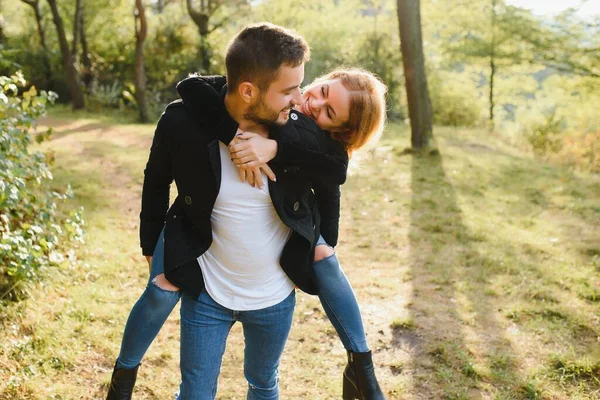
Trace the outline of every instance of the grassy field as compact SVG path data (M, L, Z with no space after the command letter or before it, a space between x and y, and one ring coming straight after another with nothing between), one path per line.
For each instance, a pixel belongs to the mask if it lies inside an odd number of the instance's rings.
M380 380L390 399L600 399L600 177L558 168L509 147L496 137L477 130L436 128L437 150L424 155L404 152L409 143L407 129L392 124L378 148L362 161L343 189L343 210L338 255L359 299ZM149 272L138 247L138 219L142 173L153 131L151 125L117 124L105 119L70 119L63 114L43 121L55 128L54 138L43 147L55 153L55 182L61 188L69 181L78 196L74 205L84 205L88 242L76 251L79 261L54 272L26 301L0 309L0 399L100 399L104 396L128 312L143 289ZM299 294L294 324L281 366L282 399L341 399L341 377L346 355L316 298ZM171 399L179 381L178 361L179 311L172 314L141 367L135 399ZM244 399L246 387L242 372L243 343L240 326L233 326L220 377L218 399Z

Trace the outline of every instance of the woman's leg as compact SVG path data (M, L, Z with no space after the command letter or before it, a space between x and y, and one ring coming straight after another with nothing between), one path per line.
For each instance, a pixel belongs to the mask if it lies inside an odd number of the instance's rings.
M340 267L337 257L332 248L327 245L323 239L319 238L315 255L314 270L319 288L319 296L326 313L337 332L348 353L348 361L343 376L343 400L385 400L385 397L377 381L371 355L369 350L357 301L347 278Z
M116 368L121 369L130 369L138 366L149 347L180 298L180 292L175 290L164 278L164 230L159 237L153 256L150 278L145 290L131 310L125 329Z
M313 266L319 289L319 297L326 313L346 349L352 352L365 352L369 351L358 303L348 280L340 266L337 257L331 248L320 237L315 254L315 262Z

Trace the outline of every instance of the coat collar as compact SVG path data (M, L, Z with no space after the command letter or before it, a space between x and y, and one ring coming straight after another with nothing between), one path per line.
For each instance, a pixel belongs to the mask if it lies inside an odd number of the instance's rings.
M191 113L193 117L199 124L207 129L208 133L220 141L226 144L230 143L238 129L238 123L230 117L226 109L224 101L227 90L226 78L223 76L212 76L204 77L196 75L192 75L179 82L176 87L178 92L182 99L185 106Z

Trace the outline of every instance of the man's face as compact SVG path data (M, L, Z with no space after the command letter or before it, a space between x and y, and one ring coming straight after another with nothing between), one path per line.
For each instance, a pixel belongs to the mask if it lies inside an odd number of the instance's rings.
M296 67L281 66L278 71L278 76L276 80L271 83L266 91L261 91L255 103L250 106L245 114L245 118L262 125L284 125L287 121L289 117L291 108L302 103L302 95L300 91L300 86L304 78L304 63Z

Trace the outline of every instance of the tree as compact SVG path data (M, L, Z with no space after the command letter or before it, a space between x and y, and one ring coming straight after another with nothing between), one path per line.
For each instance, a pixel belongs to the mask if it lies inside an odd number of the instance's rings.
M4 19L2 14L0 12L0 46L4 44L5 40L4 27ZM0 0L0 10L2 10L2 0Z
M89 90L92 82L93 77L92 72L92 63L90 57L88 46L87 37L85 27L85 22L84 11L82 7L81 14L80 32L81 44L81 58L83 66L81 73L82 80L86 88Z
M228 2L224 0L199 0L199 9L195 8L193 4L193 0L186 0L187 9L190 16L197 27L200 36L199 53L198 52L201 72L207 74L211 72L211 66L212 50L208 38L210 34L230 21L228 16L223 17L216 23L211 26L210 23L211 19L222 6L227 5L238 9L247 4L245 0L235 0Z
M134 80L135 90L135 95L138 106L141 121L146 122L149 120L146 96L146 79L144 63L144 45L147 35L147 24L144 7L141 0L136 0L134 13L135 21L136 48L135 51L135 76Z
M494 81L496 69L495 61L496 39L496 18L497 20L496 0L492 0L491 21L491 27L492 35L490 46L490 67L489 100L489 120L491 125L491 129L493 130L494 124L494 108L495 104L494 99Z
M48 0L52 12L54 24L56 28L63 61L63 64L71 97L72 103L74 109L81 109L85 107L85 103L78 73L76 68L68 45L63 22L57 7L56 0Z
M73 35L71 51L71 56L73 60L74 65L78 65L78 50L81 34L81 29L83 13L83 7L82 0L75 0L75 10L73 28Z
M528 30L515 32L515 37L532 47L530 63L541 63L557 71L592 78L600 78L600 17L596 17L596 20L585 20L577 15L577 8L571 8L556 16L550 24L538 24Z
M44 66L44 72L45 78L49 88L52 88L52 72L50 60L48 54L49 54L46 42L46 38L45 29L43 25L42 13L41 15L39 0L21 0L25 3L32 7L34 11L34 15L36 19L38 34L40 39L40 43L42 50L42 58Z
M397 0L397 7L402 55L411 129L411 144L413 148L419 149L427 146L432 135L432 109L426 78L422 39L420 9L420 0Z

